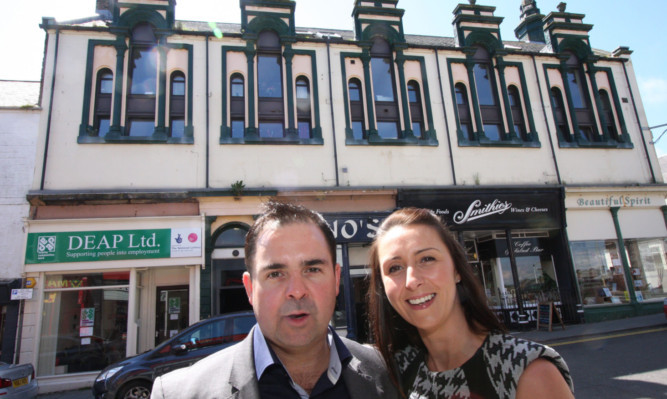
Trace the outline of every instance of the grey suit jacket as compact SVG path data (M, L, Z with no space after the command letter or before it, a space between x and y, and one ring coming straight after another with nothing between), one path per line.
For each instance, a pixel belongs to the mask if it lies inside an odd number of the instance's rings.
M258 383L254 364L253 345L254 328L242 342L210 355L189 367L176 370L157 378L153 385L151 399L177 399L186 398L209 399L260 399ZM372 348L341 337L353 357L341 374L352 399L365 399L378 398L399 399L399 394L390 380L384 364L378 352Z

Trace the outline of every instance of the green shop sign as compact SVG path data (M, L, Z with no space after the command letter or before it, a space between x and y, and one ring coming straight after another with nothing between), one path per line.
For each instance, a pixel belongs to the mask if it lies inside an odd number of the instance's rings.
M201 243L200 230L195 228L177 229L129 230L44 233L28 233L25 264L81 262L180 257L193 256L201 256Z

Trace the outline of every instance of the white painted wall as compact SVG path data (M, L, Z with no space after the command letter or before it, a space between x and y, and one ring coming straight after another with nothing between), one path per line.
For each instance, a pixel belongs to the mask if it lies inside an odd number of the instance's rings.
M25 197L32 183L35 160L35 146L38 129L40 109L0 109L0 188L0 226L0 278L20 278L23 270L24 246L23 222L29 213L29 205Z

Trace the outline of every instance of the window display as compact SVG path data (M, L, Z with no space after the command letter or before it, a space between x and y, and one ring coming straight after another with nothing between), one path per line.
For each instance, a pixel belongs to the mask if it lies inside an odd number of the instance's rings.
M667 283L667 265L665 251L665 239L631 239L625 240L626 250L628 254L635 293L638 302L654 298L663 298L667 295L665 286Z
M129 271L78 275L47 275L45 281L42 327L39 347L38 376L44 376L101 370L108 365L125 357L127 336L127 316L129 293Z
M610 303L629 303L629 297L625 276L616 241L612 240L597 240L595 241L579 241L571 242L571 250L582 299L584 305L590 305Z

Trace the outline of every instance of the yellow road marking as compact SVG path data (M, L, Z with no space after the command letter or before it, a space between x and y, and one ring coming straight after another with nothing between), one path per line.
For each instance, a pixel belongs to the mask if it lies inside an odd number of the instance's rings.
M667 331L667 327L654 329L638 331L625 333L616 334L600 336L588 338L584 338L577 340L568 341L555 343L551 344L546 344L552 347L586 342L615 338L641 334L650 333L656 332Z

